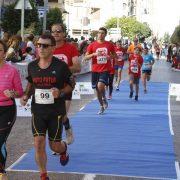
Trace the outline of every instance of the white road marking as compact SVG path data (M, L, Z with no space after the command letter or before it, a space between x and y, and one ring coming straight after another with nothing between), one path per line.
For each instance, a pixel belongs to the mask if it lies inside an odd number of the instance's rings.
M80 111L84 109L86 107L84 106L80 108Z
M86 174L83 178L82 180L95 180L93 179L97 176L94 174Z
M9 171L21 161L27 154L28 153L24 153L21 157L10 166L5 170Z
M177 176L177 180L180 180L180 171L179 162L176 161L175 164L176 172Z
M174 134L172 123L171 111L170 104L170 94L168 94L168 110L169 122L169 126L171 135L175 135ZM169 87L170 89L170 84Z

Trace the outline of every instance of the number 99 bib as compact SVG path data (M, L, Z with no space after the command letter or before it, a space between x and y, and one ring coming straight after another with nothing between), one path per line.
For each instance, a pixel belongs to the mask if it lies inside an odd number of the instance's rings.
M36 89L35 92L35 102L38 104L54 104L54 98L51 90L49 89Z

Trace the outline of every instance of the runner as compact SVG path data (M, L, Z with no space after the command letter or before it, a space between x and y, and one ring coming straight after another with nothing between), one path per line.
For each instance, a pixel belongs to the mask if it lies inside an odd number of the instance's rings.
M104 27L100 27L98 33L97 41L96 41L92 43L88 46L86 54L84 58L84 61L92 59L92 88L95 89L96 89L97 95L100 105L100 109L98 113L99 114L103 114L105 109L108 107L108 103L105 96L105 86L108 85L108 79L110 66L111 64L110 59L116 57L116 55L113 44L107 41L105 41L105 38L107 34L107 29L105 29Z
M133 85L135 85L135 100L138 101L139 87L139 81L141 74L141 67L143 63L143 59L141 55L140 54L140 49L139 47L135 47L134 51L134 55L133 53L129 58L129 77L130 89L130 93L129 97L132 98L133 96L134 88L133 90Z
M115 71L114 66L115 62L115 58L111 58L111 64L109 72L109 77L108 84L107 89L108 87L108 98L106 99L111 100L112 99L113 85Z
M142 81L144 89L144 93L147 93L147 87L146 82L150 80L151 73L152 71L152 66L154 63L154 59L152 55L148 53L148 49L147 47L143 49L143 57L142 55L143 59L142 72Z
M59 60L53 56L53 52L56 44L54 37L48 34L40 36L40 37L37 43L38 49L39 59L32 62L28 65L28 76L27 78L28 82L25 93L21 99L21 104L24 105L28 102L27 101L31 94L32 93L32 101L31 107L32 115L32 130L34 138L35 156L36 162L39 168L41 176L41 180L48 180L47 170L46 166L47 164L46 145L46 132L48 131L49 144L51 149L55 152L60 153L60 161L61 165L65 166L69 160L69 156L67 152L67 145L65 141L62 141L62 120L66 113L64 95L71 92L72 90L71 72L69 70L67 64ZM34 88L33 93L31 91L32 87ZM64 88L64 83L66 85Z
M124 60L123 55L125 54L125 50L122 46L122 42L120 40L116 42L116 46L115 49L117 56L117 58L115 62L115 68L117 76L116 87L116 91L119 91L119 85L121 80L121 76L124 64Z
M52 36L55 38L56 42L56 48L53 53L54 56L63 61L67 63L71 72L72 73L76 73L80 72L81 69L80 64L78 60L78 56L79 54L77 48L73 45L65 41L65 29L64 25L60 24L53 24L51 30ZM70 94L66 95L65 100L66 98L66 116L64 117L63 124L65 128L66 132L66 140L67 144L69 144L73 143L74 139L72 128L69 121L68 114L72 99L72 91Z
M23 93L23 91L19 73L18 72L14 67L5 62L5 58L7 50L7 48L4 42L0 40L0 180L6 180L7 178L5 169L6 159L7 157L6 142L9 135L16 119L16 106L14 98L20 97Z
M134 53L135 47L137 47L141 50L139 51L142 51L142 47L140 43L138 43L138 39L136 38L134 38L133 42L128 48L127 53L130 55Z

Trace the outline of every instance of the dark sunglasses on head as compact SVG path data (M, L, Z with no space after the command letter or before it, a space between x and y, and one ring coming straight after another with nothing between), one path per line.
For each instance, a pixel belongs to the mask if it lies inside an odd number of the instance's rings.
M62 33L64 31L60 30L53 30L55 31L51 31L51 33Z
M37 47L40 48L40 47L45 48L47 48L53 45L47 44L37 43Z

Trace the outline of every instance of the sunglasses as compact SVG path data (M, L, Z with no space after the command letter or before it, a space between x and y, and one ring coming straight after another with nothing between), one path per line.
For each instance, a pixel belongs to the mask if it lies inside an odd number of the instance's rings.
M64 31L60 30L53 30L55 31L51 31L51 33L62 33Z
M49 47L53 45L46 44L38 43L37 42L37 47L40 48L42 47L44 49Z

